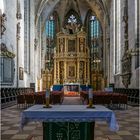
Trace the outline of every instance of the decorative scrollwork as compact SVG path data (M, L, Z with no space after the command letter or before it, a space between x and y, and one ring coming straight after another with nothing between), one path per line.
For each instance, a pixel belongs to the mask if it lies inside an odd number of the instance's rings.
M130 85L131 75L131 54L129 53L125 53L122 60L122 82L127 89L128 87L129 83Z
M123 20L125 24L124 29L124 33L125 31L124 35L125 43L124 50L124 54L122 58L122 75L121 73L122 78L122 82L125 87L128 88L129 83L130 85L132 73L131 70L131 54L129 50L128 37L128 8L127 4L128 4L127 0L125 2L124 13Z
M7 50L7 48L5 44L3 43L1 43L0 46L0 56L2 56L10 58L14 58L15 56L15 54Z
M35 50L36 50L38 43L38 41L35 37L34 42L34 46Z
M17 0L17 10L16 17L18 20L22 19L21 9L20 8L20 4L19 0Z
M16 34L18 41L20 38L20 31L21 27L20 26L20 22L18 22L17 25L17 36Z
M1 24L1 36L4 35L5 30L6 32L5 21L7 21L7 18L5 13L4 12L1 16L0 14L0 18L1 22L0 20Z

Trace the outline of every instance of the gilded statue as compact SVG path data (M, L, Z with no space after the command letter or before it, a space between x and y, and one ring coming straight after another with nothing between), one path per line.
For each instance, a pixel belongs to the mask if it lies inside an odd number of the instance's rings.
M65 28L62 28L62 32L66 34L74 34L80 31L80 27L81 25L80 24L72 23L68 23Z

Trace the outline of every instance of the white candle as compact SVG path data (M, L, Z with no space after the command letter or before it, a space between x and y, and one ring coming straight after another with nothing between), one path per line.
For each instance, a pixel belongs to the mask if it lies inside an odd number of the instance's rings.
M46 93L46 98L49 98L49 92L47 88Z
M88 92L89 98L90 99L94 98L93 97L93 89L91 88L89 88L89 94Z

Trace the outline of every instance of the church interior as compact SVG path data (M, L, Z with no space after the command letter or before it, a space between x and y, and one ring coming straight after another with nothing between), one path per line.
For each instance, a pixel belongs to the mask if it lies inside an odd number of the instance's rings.
M140 37L139 35L140 29L139 0L0 0L0 56L1 110L1 140L73 140L139 140L139 85L140 60L139 51L140 53L139 42ZM97 106L103 107L103 111L111 110L117 120L113 122L120 127L114 132L110 131L106 122L99 121L95 122L93 127L91 123L80 124L79 131L77 128L79 124L74 123L75 130L69 134L66 132L69 138L64 137L64 132L60 133L62 126L53 131L52 128L54 124L43 122L28 122L20 132L20 127L24 121L23 117L29 110L38 105L46 105L44 110L49 108L59 110L58 105L63 108L73 105L78 106L73 109L78 111L78 107L90 105L88 110L92 112L91 108L95 106L95 111ZM82 137L82 131L86 131L92 136ZM52 139L50 133L54 134ZM94 127L92 132L89 131ZM69 126L69 129L74 129ZM50 111L43 111L48 113ZM40 116L38 114L34 116Z

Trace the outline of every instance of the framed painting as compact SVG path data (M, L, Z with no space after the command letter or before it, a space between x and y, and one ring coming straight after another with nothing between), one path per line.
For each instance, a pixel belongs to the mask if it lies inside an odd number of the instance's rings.
M75 66L69 66L68 73L69 73L69 77L75 77Z

